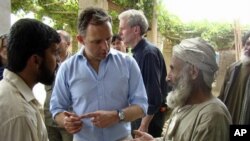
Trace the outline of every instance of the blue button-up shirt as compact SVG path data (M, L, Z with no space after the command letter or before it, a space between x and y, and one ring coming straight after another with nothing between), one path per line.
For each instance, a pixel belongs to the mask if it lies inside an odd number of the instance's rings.
M53 91L50 105L50 109L54 117L57 113L62 112L68 109L72 106L74 112L79 115L90 112L93 112L99 110L113 110L125 108L132 104L139 105L143 110L146 113L148 106L146 93L139 67L134 59L130 56L112 49L106 58L101 61L98 73L94 70L87 60L85 56L83 56L83 48L79 52L64 62L60 67L58 71ZM127 136L131 133L131 127L129 122L120 122L117 124L107 128L101 128L95 127L89 119L81 119L84 125L80 132L74 134L74 140L89 141L115 141Z

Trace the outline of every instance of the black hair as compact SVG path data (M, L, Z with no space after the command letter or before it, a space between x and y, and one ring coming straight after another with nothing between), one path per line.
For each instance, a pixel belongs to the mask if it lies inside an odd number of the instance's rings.
M59 34L52 28L39 21L38 20L25 18L26 19L21 19L19 20L11 27L9 36L8 41L7 53L8 57L8 61L7 68L15 73L20 72L26 67L28 59L33 55L36 54L42 57L44 56L45 52L45 50L55 43L60 43L61 40Z
M121 41L122 40L120 36L117 34L113 35L112 38L111 43L113 43L116 39Z
M86 30L89 24L96 25L100 25L108 21L111 23L111 18L104 9L99 8L95 7L90 7L88 8L87 8L83 11L81 13L78 19L78 31L79 33L84 35L86 34Z

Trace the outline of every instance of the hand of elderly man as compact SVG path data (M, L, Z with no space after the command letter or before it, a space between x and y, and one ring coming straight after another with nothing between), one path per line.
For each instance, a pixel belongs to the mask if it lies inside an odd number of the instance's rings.
M135 134L136 138L130 141L155 141L155 139L149 134L145 132L142 132L138 130L134 130L133 133Z

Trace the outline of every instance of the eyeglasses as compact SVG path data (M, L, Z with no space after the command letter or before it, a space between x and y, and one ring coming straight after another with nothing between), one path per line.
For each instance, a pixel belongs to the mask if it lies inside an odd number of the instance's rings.
M1 44L0 48L1 48L8 47L6 46L8 45L4 44L4 40L7 40L8 34L4 34L0 36L0 46Z

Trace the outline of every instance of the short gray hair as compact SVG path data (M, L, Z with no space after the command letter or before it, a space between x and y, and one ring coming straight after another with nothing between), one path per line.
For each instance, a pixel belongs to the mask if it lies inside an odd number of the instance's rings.
M120 21L122 19L127 20L129 26L131 27L135 26L139 26L141 31L141 33L139 34L144 35L147 31L149 26L148 21L146 17L143 12L138 10L132 9L125 11L120 14L119 15L118 17Z
M71 43L72 42L72 38L70 34L67 32L63 30L57 30L57 34L58 33L63 37L66 42Z

